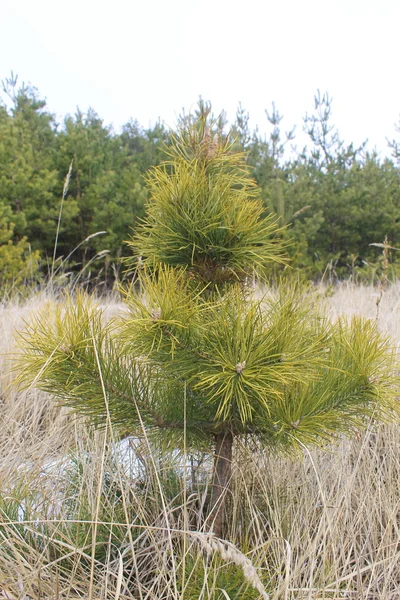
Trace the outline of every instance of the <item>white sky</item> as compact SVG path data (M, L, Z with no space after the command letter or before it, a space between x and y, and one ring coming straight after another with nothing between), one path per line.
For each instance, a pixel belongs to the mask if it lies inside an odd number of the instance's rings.
M267 131L265 112L274 100L280 113L284 115L283 128L288 129L295 123L300 130L305 112L313 110L313 97L318 88L333 96L333 120L345 141L359 143L368 137L370 145L387 154L385 137L394 138L400 112L399 46L400 0L196 0L0 0L0 80L8 76L13 69L21 81L31 82L47 100L49 109L61 119L64 114L93 107L107 124L114 124L116 129L133 117L146 127L160 118L173 127L182 107L193 108L199 95L212 101L214 112L225 109L233 121L239 100L250 113L252 127L258 123L261 131Z

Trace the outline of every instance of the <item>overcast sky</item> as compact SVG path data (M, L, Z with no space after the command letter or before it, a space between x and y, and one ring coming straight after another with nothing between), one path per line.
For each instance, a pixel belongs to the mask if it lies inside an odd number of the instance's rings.
M288 129L295 124L300 128L305 111L312 111L314 94L318 89L329 92L333 99L333 119L345 141L359 143L368 138L370 147L387 154L385 137L393 138L400 114L399 45L400 0L135 0L0 0L0 79L5 79L13 69L21 81L31 82L47 100L49 108L60 119L78 106L83 110L93 107L107 124L113 124L116 130L132 117L146 127L160 117L168 126L173 126L182 107L193 108L199 95L212 101L215 113L224 108L233 121L239 101L249 111L252 125L265 132L267 125L264 110L270 108L273 100L284 117L283 127Z

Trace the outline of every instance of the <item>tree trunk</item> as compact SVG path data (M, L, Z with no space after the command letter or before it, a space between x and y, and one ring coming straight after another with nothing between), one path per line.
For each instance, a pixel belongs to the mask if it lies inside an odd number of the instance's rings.
M232 457L233 435L229 432L215 434L215 448L212 487L210 512L208 520L217 537L222 537L224 532L226 519L226 508L227 494L230 488L232 468Z

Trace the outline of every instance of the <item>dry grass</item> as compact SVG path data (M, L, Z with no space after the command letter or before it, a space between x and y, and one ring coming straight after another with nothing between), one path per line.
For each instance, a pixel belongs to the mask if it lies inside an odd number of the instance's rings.
M270 595L271 599L316 599L400 600L400 433L397 427L383 427L342 442L336 447L309 452L305 450L302 462L266 455L248 441L242 441L235 447L234 482L231 503L234 516L229 537L235 545L220 545L203 531L202 508L207 496L206 482L209 462L201 456L188 456L185 468L180 468L178 455L167 456L150 445L148 440L125 440L123 444L114 444L111 434L94 433L54 404L52 399L32 390L20 395L10 386L8 359L13 347L13 333L34 308L52 299L37 297L22 306L6 305L0 311L1 357L0 468L0 598L175 599L256 599ZM376 317L376 289L342 285L327 301L332 317L345 313ZM379 310L379 324L400 343L400 285L393 285L384 293Z

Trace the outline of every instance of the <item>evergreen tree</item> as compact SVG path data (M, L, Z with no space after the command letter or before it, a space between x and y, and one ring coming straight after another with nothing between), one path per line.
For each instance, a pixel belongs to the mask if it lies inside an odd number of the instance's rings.
M375 152L367 153L364 144L358 148L344 143L331 122L331 100L327 94L318 93L315 98L315 111L305 118L304 128L312 143L311 148L304 148L295 159L286 162L279 167L279 187L280 197L276 195L272 177L263 184L263 196L268 206L284 218L283 222L290 225L288 230L293 241L290 253L293 266L299 268L301 275L310 278L318 278L330 267L337 277L362 276L370 270L369 263L375 264L379 258L378 251L371 244L388 236L390 245L397 246L398 234L399 204L398 171L390 160L381 162ZM275 198L282 200L277 204Z
M59 243L59 255L67 256L73 248L79 247L73 258L81 266L108 251L106 262L118 263L126 248L124 242L129 236L138 219L144 215L144 204L148 194L143 181L143 175L148 168L160 161L160 146L165 137L164 129L158 123L153 130L143 131L135 121L125 125L121 135L113 134L111 127L106 126L94 110L90 109L86 114L78 110L75 115L66 117L63 129L57 137L58 152L57 161L60 183L72 160L73 167L68 196L68 203L64 206ZM98 265L91 263L94 273L100 269ZM105 232L104 235L94 236L97 232Z
M2 142L0 149L0 200L10 207L14 215L15 235L21 237L26 235L34 249L40 249L42 242L50 238L54 241L57 220L58 202L54 193L57 181L57 176L53 163L55 136L55 125L53 116L47 111L45 101L40 99L35 88L23 84L18 89L16 77L12 77L3 82L3 89L9 99L10 109L4 103L0 125L0 135Z
M72 174L69 184L68 198L69 204L64 207L59 240L59 253L65 256L92 234L106 230L109 225L109 219L98 229L94 222L98 213L104 215L104 205L107 199L113 196L114 191L113 187L115 176L114 170L112 140L110 128L106 127L95 111L90 108L86 114L78 110L74 116L67 116L64 121L64 126L57 138L57 162L60 183L68 170L69 166L73 160ZM78 252L74 254L74 259L81 264L95 255L96 249L83 243ZM106 241L100 238L101 249L106 248Z
M17 87L17 77L12 76L1 83L5 97L0 103L0 240L1 284L17 284L29 278L38 278L39 251L43 239L55 233L55 219L51 219L56 213L53 192L56 182L56 174L52 167L51 160L54 143L54 119L45 109L45 102L39 99L36 89L28 86Z
M374 323L357 319L330 323L315 309L315 302L295 286L282 285L281 289L257 299L252 281L264 282L270 263L285 263L284 251L276 221L263 215L263 206L241 154L232 153L228 138L221 138L203 117L172 138L168 161L153 169L148 177L149 199L146 218L131 241L141 286L141 294L133 285L124 291L127 309L117 323L104 324L101 312L90 298L81 297L55 309L52 321L47 313L38 316L22 335L19 380L27 385L34 383L98 425L111 424L123 433L140 433L142 426L167 439L169 443L212 448L214 459L210 505L207 522L219 536L229 533L228 497L236 437L249 435L270 451L293 450L336 439L338 433L350 434L371 419L391 419L398 410L393 372L393 354L389 342L379 334Z

